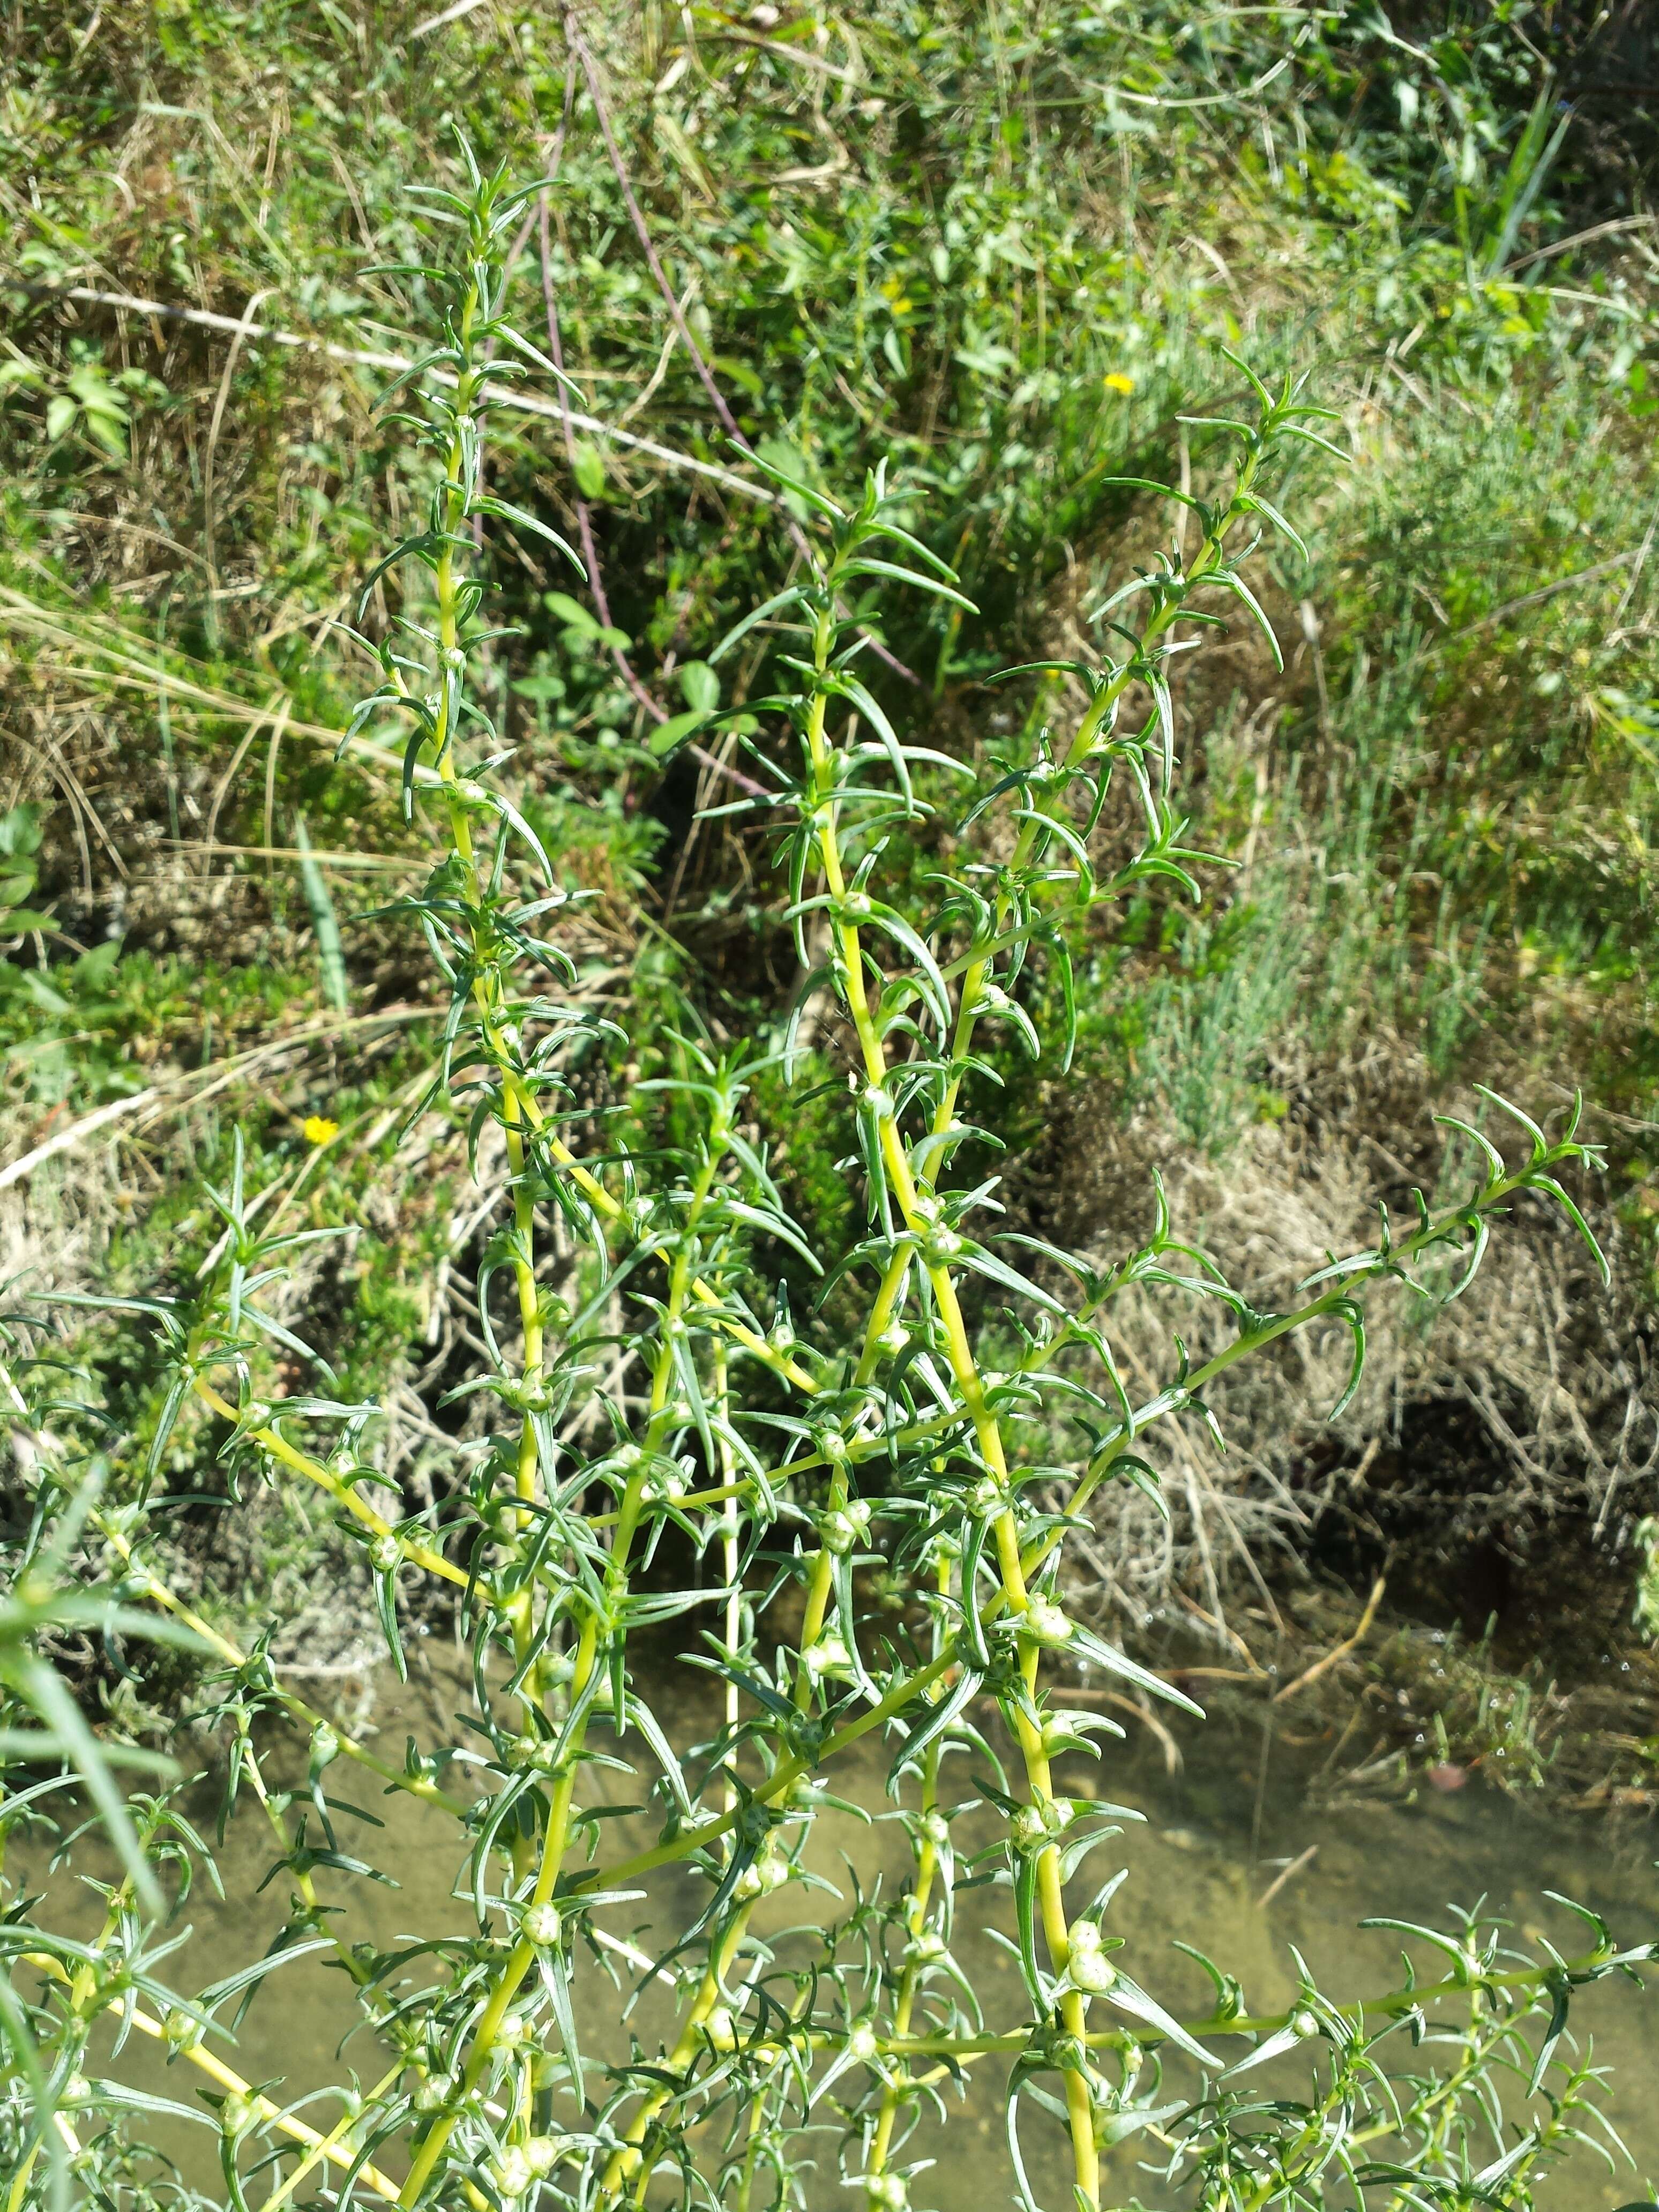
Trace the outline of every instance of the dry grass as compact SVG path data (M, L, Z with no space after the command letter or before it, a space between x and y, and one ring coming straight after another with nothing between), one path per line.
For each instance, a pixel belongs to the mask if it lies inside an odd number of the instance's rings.
M1650 1499L1659 1455L1659 1419L1651 1383L1654 1316L1612 1229L1615 1290L1603 1297L1579 1242L1530 1205L1510 1226L1502 1253L1462 1298L1432 1311L1402 1299L1372 1302L1364 1377L1352 1403L1333 1425L1325 1418L1346 1385L1352 1352L1345 1329L1297 1336L1286 1352L1224 1376L1210 1401L1228 1446L1224 1455L1200 1420L1187 1416L1164 1470L1168 1522L1127 1484L1100 1510L1091 1557L1103 1606L1145 1626L1185 1596L1221 1622L1241 1592L1296 1577L1322 1530L1359 1530L1388 1551L1403 1548L1402 1502L1424 1557L1494 1542L1523 1561L1529 1547L1568 1534L1621 1585L1630 1578L1629 1529ZM1058 1102L1053 1158L1065 1160L1068 1224L1091 1230L1098 1257L1120 1255L1146 1218L1149 1166L1161 1164L1175 1219L1262 1309L1289 1304L1296 1283L1339 1252L1374 1240L1378 1196L1399 1212L1415 1182L1443 1203L1464 1171L1442 1154L1428 1071L1395 1040L1384 1039L1338 1068L1276 1076L1290 1111L1250 1129L1223 1172L1204 1157L1170 1153L1166 1129L1146 1110L1120 1132L1083 1104ZM1131 1293L1116 1306L1114 1346L1132 1389L1168 1371L1170 1334L1178 1330L1197 1362L1231 1340L1224 1310L1166 1291ZM1410 1464L1414 1413L1468 1414L1480 1441L1460 1479ZM1026 1202L1060 1199L1036 1163ZM1367 1127L1419 1148L1403 1160Z

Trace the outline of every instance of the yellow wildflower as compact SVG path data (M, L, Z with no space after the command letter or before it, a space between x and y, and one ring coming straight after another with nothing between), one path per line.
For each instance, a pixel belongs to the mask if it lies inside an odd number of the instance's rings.
M1103 380L1106 389L1125 395L1130 394L1133 389L1133 382L1130 377L1120 372L1113 372L1105 375Z
M319 1147L331 1142L339 1134L339 1125L333 1120L317 1115L312 1115L306 1119L302 1126L302 1133L307 1143Z

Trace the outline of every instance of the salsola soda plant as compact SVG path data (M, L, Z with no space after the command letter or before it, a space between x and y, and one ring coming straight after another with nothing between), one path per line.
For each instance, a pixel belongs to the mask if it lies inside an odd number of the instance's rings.
M1492 1224L1525 1191L1577 1211L1557 1176L1588 1149L1524 1120L1512 1159L1470 1127L1481 1168L1457 1202L1381 1224L1373 1249L1330 1260L1285 1310L1260 1310L1158 1217L1148 1241L1106 1267L998 1226L988 1038L1066 1062L1071 939L1093 910L1154 876L1199 889L1174 797L1174 658L1227 607L1269 628L1244 574L1263 527L1295 537L1270 495L1298 447L1333 455L1316 410L1234 362L1252 417L1206 426L1231 466L1180 539L1105 609L1102 658L1008 672L1053 702L1063 672L1088 702L1072 726L1029 723L986 773L902 742L861 674L873 605L891 592L960 596L879 471L850 507L779 477L805 522L796 579L725 639L767 642L773 690L743 704L756 815L787 850L792 921L821 1016L811 1073L832 1054L863 1226L848 1249L820 1252L787 1213L755 1121L757 1072L783 1097L808 1079L798 1031L721 1051L693 1033L662 1039L661 1143L631 1150L569 1088L573 1054L604 1042L556 941L566 894L499 775L506 757L468 678L487 636L480 525L549 530L486 492L481 456L493 385L555 370L507 319L504 259L526 195L469 165L470 191L423 197L442 329L398 400L436 465L425 523L379 562L405 590L353 731L400 726L406 800L437 825L444 855L408 908L443 974L449 1013L423 1107L500 1130L510 1203L479 1269L483 1433L429 1509L383 1516L374 1405L271 1394L276 1360L309 1358L270 1304L296 1233L267 1232L241 1173L212 1197L225 1225L219 1256L192 1296L118 1303L117 1324L159 1334L173 1382L146 1462L64 1403L43 1339L15 1322L9 1388L29 1498L0 1644L11 1717L5 1828L41 1819L54 1793L88 1780L123 1850L96 1936L72 1942L21 1898L0 1923L4 2212L47 2202L582 2208L929 2203L925 2121L975 2083L1005 2088L1009 2163L988 2200L1032 2203L1036 2133L1063 2144L1077 2212L1136 2195L1201 2206L1524 2206L1565 2152L1592 2138L1597 2075L1568 2028L1577 1989L1644 1960L1589 1915L1576 1951L1517 1952L1494 1920L1405 1931L1427 1960L1390 1993L1334 1999L1304 1974L1291 2009L1264 2017L1220 1966L1208 2017L1180 2020L1122 1968L1098 1851L1133 1814L1056 1780L1118 1731L1056 1708L1052 1686L1074 1663L1186 1703L1067 1610L1066 1542L1106 1485L1157 1486L1159 1427L1199 1418L1217 1377L1297 1331L1348 1331L1358 1377L1368 1296L1453 1293L1481 1261ZM309 1704L262 1647L244 1653L167 1587L148 1503L170 1429L192 1395L218 1416L235 1481L304 1486L361 1550L394 1663L416 1579L439 1583L471 1660L477 1710L398 1765ZM119 1792L42 1652L64 1621L204 1651L226 1818L268 1824L285 1927L254 1967L191 1991L168 1978L181 1904L208 1847L176 1796ZM453 1823L456 1884L477 1924L376 1948L318 1895L317 1870L361 1868L334 1836L349 1771L365 1793L410 1794ZM318 1953L338 1963L363 2021L331 2094L300 2099L239 2073L233 2028L248 2001L279 2004L283 1967ZM1112 1301L1132 1284L1225 1306L1237 1334L1201 1365L1174 1339L1167 1380L1138 1399L1113 1362ZM859 1876L867 1816L836 1797L837 1759L860 1741L879 1747L911 1872L896 1887ZM1018 1960L1017 2002L977 1990L953 1948L969 1885ZM216 2140L222 2191L178 2182L143 2148L159 2112L193 2118ZM896 840L943 816L957 833L929 914L883 874ZM626 1855L606 1846L609 1777L623 1770L658 1839ZM124 2086L120 2046L149 2039L171 2060L168 2097ZM714 1678L712 1738L688 1744L675 1686ZM1108 872L1094 857L1123 808L1139 830L1133 858ZM810 1271L834 1297L795 1318L781 1281ZM851 1871L832 1894L809 1844L831 1830ZM1078 1443L1062 1466L1039 1457L1064 1417Z

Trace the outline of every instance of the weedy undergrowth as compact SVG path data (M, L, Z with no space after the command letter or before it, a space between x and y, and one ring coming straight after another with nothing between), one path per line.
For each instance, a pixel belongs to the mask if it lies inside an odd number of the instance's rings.
M1337 1999L1304 1972L1290 2011L1264 2017L1219 1966L1207 2017L1182 2020L1123 1970L1095 1856L1134 1814L1065 1786L1055 1769L1117 1731L1050 1702L1058 1672L1076 1662L1187 1703L1067 1612L1066 1547L1104 1486L1131 1480L1157 1497L1156 1439L1229 1369L1301 1331L1346 1330L1358 1379L1369 1296L1455 1296L1516 1199L1539 1193L1583 1224L1559 1176L1589 1150L1518 1115L1514 1159L1470 1124L1476 1181L1316 1272L1286 1310L1261 1311L1159 1214L1150 1239L1107 1269L997 1224L994 1032L1066 1065L1031 1005L1071 1006L1069 945L1091 914L1155 875L1197 896L1204 857L1182 842L1170 684L1178 659L1231 608L1271 632L1246 573L1263 529L1296 538L1272 495L1298 446L1340 461L1316 408L1235 363L1249 418L1197 422L1217 488L1179 494L1197 525L1100 610L1101 657L1007 672L1059 708L1062 677L1086 702L1070 726L1041 720L986 774L898 739L861 671L881 603L921 591L973 611L880 469L850 507L770 470L806 516L794 578L726 637L768 640L774 689L676 734L740 741L767 795L733 802L781 840L805 985L785 1031L720 1048L689 1027L632 1103L661 1108L662 1142L629 1144L576 1098L572 1056L605 1042L556 939L566 894L520 811L471 675L489 638L483 525L555 534L485 489L491 396L511 374L558 374L508 319L503 262L528 196L470 165L471 194L423 196L432 261L399 273L442 312L433 347L389 398L435 465L426 519L364 579L400 578L404 597L353 730L402 725L405 801L441 824L447 850L408 913L443 972L450 1011L426 1100L505 1144L512 1196L477 1284L487 1432L428 1510L381 1509L374 1405L273 1388L311 1357L272 1306L287 1254L316 1231L269 1226L240 1168L213 1198L225 1232L193 1295L116 1303L118 1325L160 1334L174 1379L146 1465L89 1428L19 1323L9 1385L33 1491L0 1638L10 1785L0 1828L34 1822L79 1771L100 1790L125 1854L94 1939L75 1942L20 1899L0 1925L5 2212L59 2197L107 2205L383 2202L410 2207L770 2206L929 2200L917 2124L989 2068L1006 2075L1009 2187L1029 2207L1032 2130L1060 2131L1079 2212L1120 2191L1105 2163L1127 2142L1161 2197L1206 2207L1522 2205L1588 2130L1600 2077L1566 2033L1577 1990L1645 1960L1589 1914L1581 1949L1528 1956L1489 1918L1401 1931L1433 1956L1389 1993ZM155 1571L152 1491L171 1427L192 1397L220 1418L234 1480L306 1486L360 1547L397 1666L416 1578L441 1584L471 1665L476 1705L449 1740L391 1761L190 1608ZM210 1655L224 1819L267 1822L288 1914L264 1959L202 1990L173 1986L168 1929L208 1849L173 1796L113 1796L109 1770L46 1661L52 1634L95 1620L112 1651L135 1632L193 1639ZM319 1895L318 1870L370 1875L336 1835L349 1771L449 1817L471 1936L427 1930L380 1949ZM840 1051L848 1155L864 1219L847 1249L819 1252L787 1213L753 1111L756 1079L795 1088ZM318 1953L349 1978L365 2030L322 2100L238 2074L230 2030L285 1965ZM1137 1397L1112 1358L1111 1303L1132 1284L1227 1308L1235 1339L1196 1366L1176 1334L1166 1376ZM836 1794L838 1755L878 1741L913 1873L895 1893L859 1877L860 1819ZM954 1950L965 1887L1000 1900L1022 2002L977 1989ZM143 2148L155 2113L195 2120L217 2142L222 2195L184 2189ZM909 912L883 875L890 842L951 830L929 913ZM605 1849L605 1777L621 1769L659 1826L657 1842L626 1856ZM619 1996L674 2008L665 2044L602 2059ZM120 2045L154 2041L202 2094L160 2098L123 2081ZM720 1683L720 1725L689 1746L671 1692L693 1667ZM1122 805L1142 828L1133 858L1105 872L1095 833ZM837 1829L854 1878L828 1902L817 1837ZM1032 1456L1063 1413L1078 1441L1061 1468ZM787 1283L819 1283L814 1316L793 1318ZM994 1839L969 1850L965 1815L989 1808ZM819 1039L810 1066L797 1024L816 1001Z

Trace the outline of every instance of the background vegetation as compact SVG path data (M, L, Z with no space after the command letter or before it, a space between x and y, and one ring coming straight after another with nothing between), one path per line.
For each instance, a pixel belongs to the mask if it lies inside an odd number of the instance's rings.
M882 642L881 705L906 737L979 759L1012 734L1008 700L982 680L1007 661L1064 654L1171 512L1121 477L1204 483L1182 414L1228 412L1242 398L1218 345L1310 372L1355 465L1291 486L1307 555L1281 545L1266 600L1286 666L1243 623L1178 701L1194 839L1239 864L1195 920L1170 885L1152 884L1079 967L1081 1033L1063 1085L1039 1088L1012 1050L1002 1069L1029 1139L1012 1188L1027 1226L1121 1250L1149 1218L1145 1163L1164 1164L1182 1224L1268 1291L1367 1231L1358 1218L1378 1182L1433 1185L1426 1107L1474 1073L1540 1111L1583 1081L1611 1182L1597 1188L1619 1276L1611 1306L1589 1297L1579 1256L1540 1212L1525 1247L1431 1342L1402 1322L1334 1431L1238 1394L1224 1408L1234 1449L1182 1436L1166 1539L1133 1499L1102 1520L1093 1601L1169 1663L1242 1637L1250 1669L1330 1638L1385 1575L1411 1601L1382 1649L1322 1678L1346 1697L1369 1669L1401 1693L1389 1788L1450 1752L1601 1802L1652 1787L1656 1685L1629 1623L1659 1438L1649 1379L1656 1153L1654 32L1637 5L1193 11L1147 1L583 10L168 1L154 9L14 0L0 95L0 975L9 1169L0 1168L0 1267L16 1295L179 1288L194 1278L219 1225L198 1179L227 1174L240 1126L254 1185L294 1227L351 1224L307 1265L292 1317L335 1360L343 1394L389 1395L384 1472L418 1491L444 1464L466 1406L444 1407L481 1325L470 1299L489 1194L466 1164L465 1129L406 1107L420 1095L439 1001L384 908L430 863L401 814L396 763L359 745L335 760L362 669L337 628L392 529L429 488L373 409L409 355L398 283L374 271L411 257L402 186L453 161L448 126L555 180L519 241L519 313L581 386L577 410L497 416L494 489L591 550L597 591L507 532L494 550L501 621L487 675L523 807L571 884L597 893L566 939L595 1011L625 1014L641 1050L594 1050L585 1095L640 1136L665 1026L693 1009L717 1038L787 1006L799 980L770 842L696 811L742 793L730 735L662 763L666 743L715 702L742 703L754 665L703 658L732 620L791 574L795 555L744 445L806 480L843 488L888 454L925 489L928 542L957 568L982 618L915 601ZM373 1602L291 1504L222 1514L225 1480L206 1418L167 1446L182 1583L211 1619L273 1626L283 1648L347 1667ZM142 1447L159 1414L157 1377L126 1335L64 1324L85 1389ZM834 1230L849 1203L833 1145L809 1116L781 1163L786 1200ZM177 1693L163 1659L100 1688L137 1730ZM1616 1649L1637 1670L1616 1698L1599 1662ZM1387 1143L1345 1135L1357 1099Z

